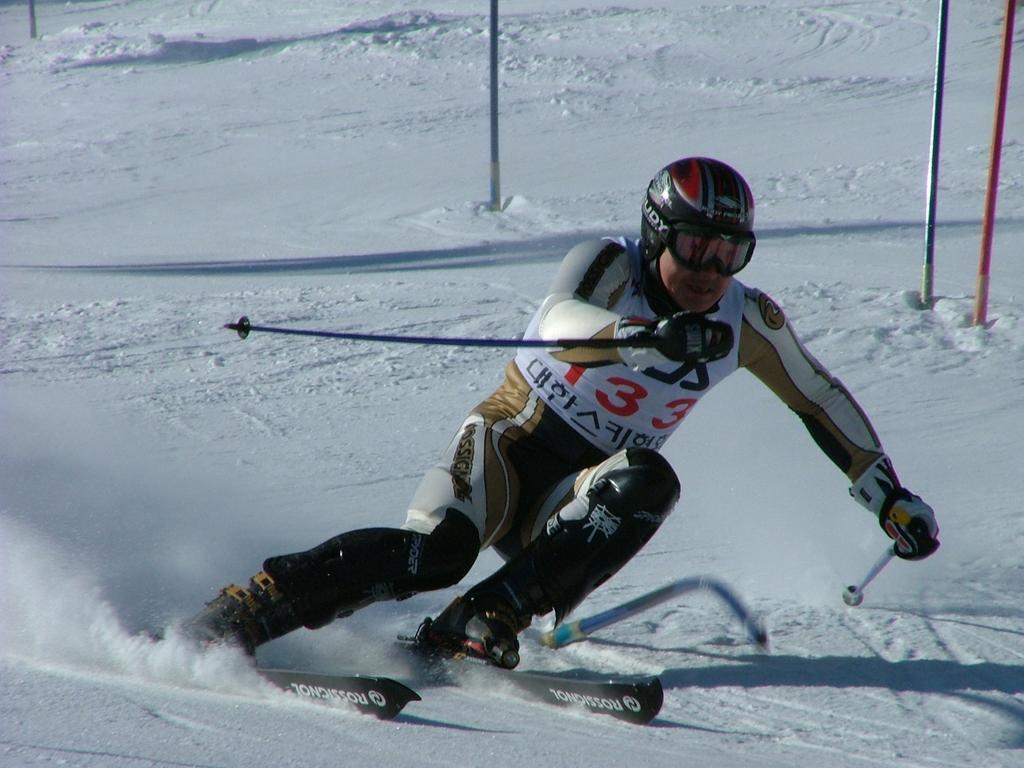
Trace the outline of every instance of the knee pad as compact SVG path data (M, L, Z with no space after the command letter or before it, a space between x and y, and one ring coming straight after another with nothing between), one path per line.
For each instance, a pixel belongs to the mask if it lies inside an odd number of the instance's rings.
M658 453L649 449L628 449L625 463L603 471L593 479L586 496L572 503L585 505L586 512L582 516L554 515L533 548L535 569L540 583L560 621L588 595L632 558L653 535L677 502L680 491L679 481L670 464Z
M623 515L623 526L639 529L650 529L651 535L668 515L678 500L680 492L679 480L668 461L658 453L649 449L629 449L627 453L627 465L608 470L594 478L588 494L589 507L593 509L595 500L614 513Z
M581 525L597 530L623 529L636 531L639 536L651 535L670 513L679 497L680 485L677 476L669 463L658 453L649 449L628 449L619 460L591 476L580 494L547 522L547 533L551 535Z
M439 589L457 584L469 571L480 552L479 531L474 523L460 511L450 507L446 513L444 520L427 535L411 531L402 531L408 537L400 555L404 555L405 574L394 580L402 593L409 593Z

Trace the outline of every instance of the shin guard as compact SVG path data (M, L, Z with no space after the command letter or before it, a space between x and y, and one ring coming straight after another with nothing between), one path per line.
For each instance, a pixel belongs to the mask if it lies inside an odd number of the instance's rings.
M442 588L456 583L469 571L480 549L477 529L464 515L450 509L444 520L429 534L400 529L374 528L353 531L334 537L307 551L268 558L263 564L264 570L272 576L281 590L295 602L303 625L313 629L378 600L401 599L417 592Z
M505 600L513 607L521 623L529 624L529 616L555 611L557 621L561 621L591 592L615 573L642 548L669 514L679 497L680 485L673 469L661 455L651 449L627 449L598 467L578 495L549 520L544 530L530 545L493 575L471 589L465 597L472 600L489 595Z

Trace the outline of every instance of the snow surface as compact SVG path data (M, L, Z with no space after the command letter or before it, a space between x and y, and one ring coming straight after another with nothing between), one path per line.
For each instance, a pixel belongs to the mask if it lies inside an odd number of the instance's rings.
M1024 766L1024 526L1020 436L1024 431L1024 125L1020 33L1009 101L988 327L970 326L1004 3L952 2L933 311L918 311L937 3L913 1L710 3L627 0L583 6L559 0L505 4L501 36L503 213L488 211L487 4L456 0L429 9L392 0L284 4L267 0L37 0L40 38L30 42L24 3L0 3L0 490L0 764L97 766L416 765L869 766ZM680 506L645 551L580 608L590 614L687 575L710 574L730 583L772 628L772 653L757 654L719 603L691 594L558 652L525 637L523 667L662 675L667 703L652 728L532 704L483 680L464 688L430 688L393 723L293 700L267 687L235 652L196 653L174 639L154 644L139 633L191 614L223 584L248 577L265 556L305 548L348 528L400 523L413 488L468 409L498 384L507 351L346 343L253 334L244 344L220 326L246 312L258 323L369 332L509 337L521 332L564 251L583 237L637 232L642 188L658 167L681 154L716 155L743 170L758 197L759 250L743 278L775 296L815 353L852 389L873 420L905 483L937 508L944 546L926 563L893 562L870 587L862 608L844 607L840 591L867 571L887 541L794 417L748 374L735 375L701 405L666 450L685 486ZM261 663L325 671L356 669L416 679L390 640L448 602L455 589L375 606L317 632L302 631L260 649ZM492 571L498 558L484 553L465 584Z

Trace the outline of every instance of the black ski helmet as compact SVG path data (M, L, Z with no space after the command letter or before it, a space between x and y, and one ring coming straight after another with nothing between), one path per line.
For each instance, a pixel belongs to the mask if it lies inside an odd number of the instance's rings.
M653 259L660 255L666 244L665 237L673 225L693 226L728 235L753 235L754 201L749 185L737 171L725 163L714 159L702 157L688 157L676 161L662 168L650 182L643 202L640 244L647 258Z

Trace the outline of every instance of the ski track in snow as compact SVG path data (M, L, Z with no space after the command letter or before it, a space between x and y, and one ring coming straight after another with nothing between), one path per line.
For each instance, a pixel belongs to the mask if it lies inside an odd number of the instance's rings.
M916 308L935 31L934 6L924 2L576 5L544 2L503 9L500 45L504 212L490 212L486 197L487 15L477 3L425 9L391 1L282 7L256 0L116 2L37 3L41 38L27 41L23 5L0 5L0 85L12 105L0 132L0 475L0 765L144 766L386 765L676 765L1006 767L1024 766L1024 636L1020 446L1024 425L1024 327L1020 305L1024 164L1016 69L1011 84L988 326L970 324L1001 20L993 3L952 4L937 238L937 301L931 313ZM838 596L878 555L885 537L844 494L846 485L786 410L742 372L705 400L665 451L684 481L681 504L646 550L578 609L581 615L608 608L682 576L707 573L730 581L772 631L771 653L757 653L722 606L700 594L666 604L557 652L524 634L523 667L661 676L667 695L661 715L648 729L528 703L478 669L459 687L432 687L391 642L457 594L458 588L373 607L317 632L299 632L259 650L262 663L327 671L350 668L408 679L424 695L392 723L288 698L228 651L195 652L175 637L156 643L139 631L174 624L227 582L247 577L264 555L307 547L344 529L401 522L411 491L468 409L498 385L508 350L375 345L253 334L244 342L221 326L246 313L258 324L391 334L512 338L523 331L565 249L585 237L636 232L640 192L653 170L680 152L723 156L747 174L758 198L758 253L744 276L781 303L807 345L859 397L908 485L937 506L944 547L925 564L890 563L858 609L845 609ZM485 552L464 583L486 576L498 559Z

